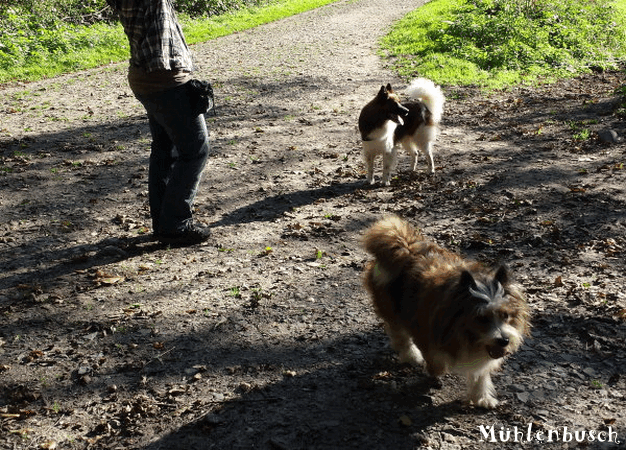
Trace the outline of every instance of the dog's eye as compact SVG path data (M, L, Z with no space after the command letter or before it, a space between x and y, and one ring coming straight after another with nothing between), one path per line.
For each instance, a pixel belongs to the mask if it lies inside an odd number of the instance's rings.
M505 312L501 312L500 317L502 321L507 321L509 318L510 317L509 313Z
M490 317L485 315L481 316L478 316L476 319L479 324L488 324L490 321Z

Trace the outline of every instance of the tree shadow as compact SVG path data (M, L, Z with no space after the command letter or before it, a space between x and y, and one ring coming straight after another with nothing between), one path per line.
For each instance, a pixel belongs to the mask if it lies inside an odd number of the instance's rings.
M310 205L321 199L333 199L350 194L360 189L371 189L369 185L361 181L355 181L357 182L337 183L313 189L294 191L266 197L229 212L225 213L221 219L211 224L211 226L220 226L236 224L241 224L253 222L264 222L271 221L282 216L287 212L306 205Z

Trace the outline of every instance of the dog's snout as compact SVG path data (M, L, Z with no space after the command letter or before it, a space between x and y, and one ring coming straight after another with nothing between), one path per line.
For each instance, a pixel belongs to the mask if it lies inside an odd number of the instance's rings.
M508 337L501 337L497 339L496 342L499 346L503 348L507 346L509 346L508 345L510 341Z

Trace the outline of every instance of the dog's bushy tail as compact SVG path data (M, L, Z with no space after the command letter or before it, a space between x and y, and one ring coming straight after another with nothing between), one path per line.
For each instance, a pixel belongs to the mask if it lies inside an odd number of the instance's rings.
M445 101L445 97L440 87L435 85L431 80L424 78L417 78L411 82L406 91L406 95L413 100L422 100L430 112L435 123L440 123L443 112L443 109Z
M369 228L365 234L363 242L364 248L376 258L376 262L384 271L385 275L389 278L396 278L412 260L412 254L417 246L423 246L423 236L407 222L396 216L390 216L379 221Z

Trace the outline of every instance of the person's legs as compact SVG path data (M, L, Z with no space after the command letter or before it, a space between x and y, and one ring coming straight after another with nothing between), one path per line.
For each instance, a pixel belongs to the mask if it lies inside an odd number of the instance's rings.
M180 232L192 225L192 207L208 156L209 148L208 132L203 115L194 116L189 112L191 107L187 106L177 113L172 110L167 110L162 113L162 119L166 129L176 148L177 156L171 167L170 176L163 199L160 220L161 231L166 234ZM189 101L184 92L182 99L174 97L188 106Z
M152 227L156 236L160 231L160 217L163 203L172 165L174 161L174 145L165 130L154 117L149 114L148 117L152 138L148 180L149 203L152 221Z
M181 86L157 95L139 98L148 112L153 140L150 167L149 184L151 213L153 217L153 224L159 227L153 230L160 235L174 235L186 232L193 227L192 207L204 167L208 157L209 147L208 132L203 115L192 115L187 87ZM176 156L172 155L175 150Z

